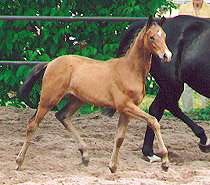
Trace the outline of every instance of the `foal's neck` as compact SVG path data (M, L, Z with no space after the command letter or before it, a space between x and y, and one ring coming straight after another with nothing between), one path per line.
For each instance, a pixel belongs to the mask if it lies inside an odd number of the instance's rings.
M151 58L152 56L150 51L145 47L144 38L144 33L139 33L139 34L134 42L133 46L132 47L129 52L125 55L125 59L127 64L132 71L137 73L144 78L147 76L151 66Z

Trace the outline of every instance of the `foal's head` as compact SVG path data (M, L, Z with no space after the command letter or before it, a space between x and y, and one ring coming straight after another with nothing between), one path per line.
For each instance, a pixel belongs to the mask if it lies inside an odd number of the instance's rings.
M161 60L165 62L169 62L171 60L172 54L169 50L165 42L166 38L166 35L162 28L162 26L164 23L166 19L163 17L162 18L158 24L154 22L153 23L153 18L150 16L148 20L147 24L144 29L145 29L144 39L144 43L147 48L151 53L152 54L158 55Z

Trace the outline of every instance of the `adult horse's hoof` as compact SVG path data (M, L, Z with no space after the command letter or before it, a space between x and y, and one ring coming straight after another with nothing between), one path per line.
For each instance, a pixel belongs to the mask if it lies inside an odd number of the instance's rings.
M204 145L200 143L199 142L199 147L201 151L206 153L210 152L210 140L208 137L206 144Z

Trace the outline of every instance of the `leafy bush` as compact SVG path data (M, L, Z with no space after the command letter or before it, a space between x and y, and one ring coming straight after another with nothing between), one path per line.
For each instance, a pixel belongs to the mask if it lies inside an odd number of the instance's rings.
M48 21L22 20L10 21L0 20L0 60L41 61L50 61L61 55L68 54L77 54L102 60L106 60L110 58L115 57L115 53L125 28L130 24L127 22L88 22L84 21L74 22ZM149 0L151 1L143 0L139 1L133 0L126 0L118 1L114 0L106 1L97 0L89 2L84 0L77 1L75 0L70 1L66 0L53 0L49 1L45 0L2 0L0 6L1 15L48 16L103 16L146 17L151 14L153 14L163 5L170 8L174 5L170 1L162 0ZM20 98L16 98L10 99L8 93L11 92L16 92L18 97L18 90L25 78L29 73L31 67L27 66L14 66L2 65L0 68L0 105L7 105L9 101L11 105L24 106L24 104ZM40 82L34 88L30 94L31 101L35 103L36 101L36 94L35 92L40 90ZM156 90L150 92L154 94Z
M195 120L210 120L210 106L206 107L205 109L201 108L195 109L190 111L190 113L188 114L190 118L194 119Z
M209 106L205 108L200 108L192 109L189 113L185 113L187 116L193 120L205 120L209 121L210 119L210 106ZM165 110L164 115L168 117L173 117L173 116L170 112L166 111Z

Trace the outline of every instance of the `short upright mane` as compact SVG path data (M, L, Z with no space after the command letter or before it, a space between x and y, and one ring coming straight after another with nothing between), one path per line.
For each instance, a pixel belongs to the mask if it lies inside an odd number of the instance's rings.
M145 26L141 29L137 29L133 35L133 39L130 39L130 42L126 45L128 46L124 47L123 55L120 56L122 57L126 55L129 54L130 50L132 49L135 42L135 41L139 35L141 31L142 32L146 30L143 29L146 29L146 23ZM154 21L150 27L153 25L159 25L155 22Z
M129 49L128 47L126 54L125 52L124 56L130 53L130 52L133 47L135 42L139 35L140 34L145 34L146 29L147 28L143 27L140 32L137 33L136 31L135 36L133 40L132 39L129 46L128 44ZM145 33L142 33L143 32Z

